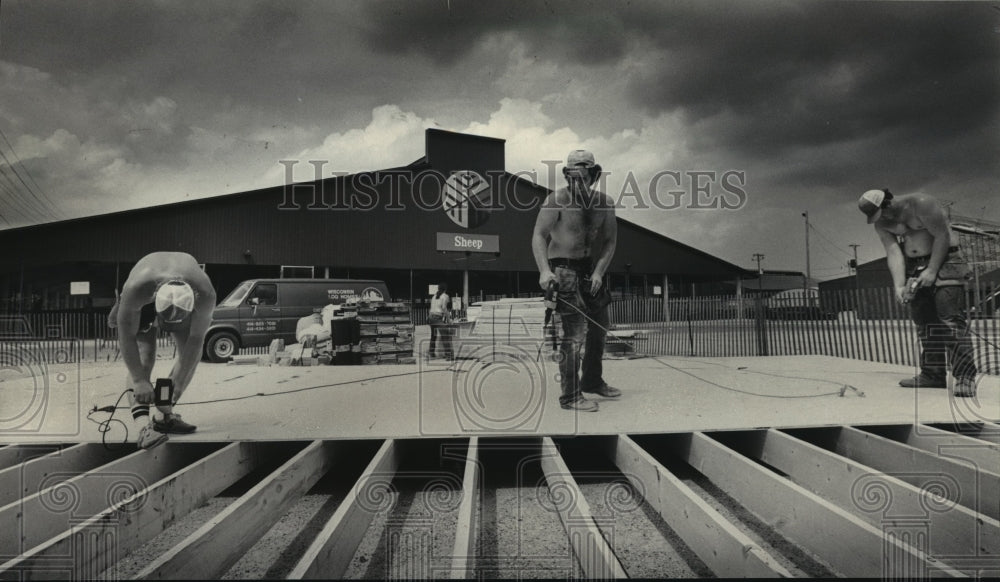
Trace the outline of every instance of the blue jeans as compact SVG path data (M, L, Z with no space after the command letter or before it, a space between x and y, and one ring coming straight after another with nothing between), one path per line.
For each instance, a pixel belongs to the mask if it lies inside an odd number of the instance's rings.
M559 299L557 311L560 318L563 332L560 350L561 359L559 367L561 388L560 403L565 404L581 399L581 392L596 391L604 386L602 361L609 320L607 305L594 309L583 298L583 294L589 295L588 290L581 290L580 286L583 282L583 276L575 270L565 267L555 267L553 271L559 284ZM588 320L583 313L593 320Z
M921 374L927 377L944 380L947 373L947 357L952 361L952 372L956 379L974 378L977 373L972 342L969 336L969 328L965 310L966 295L964 286L958 285L919 288L909 303L912 321L916 324L921 347L920 364Z

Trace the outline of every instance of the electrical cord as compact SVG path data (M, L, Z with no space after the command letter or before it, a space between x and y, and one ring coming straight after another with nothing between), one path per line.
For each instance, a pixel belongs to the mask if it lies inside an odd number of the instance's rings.
M119 419L114 418L115 413L119 407L120 402L125 395L133 391L132 389L125 389L119 396L115 404L99 408L95 405L93 409L87 414L86 418L90 421L98 425L98 430L101 434L104 448L111 451L121 450L128 442L128 436L129 432L127 423ZM124 430L124 437L121 446L111 447L107 440L107 434L111 430L113 422L121 425ZM95 420L92 416L98 412L110 414L108 418L101 421Z
M721 389L742 394L766 398L789 399L812 398L831 396L844 396L847 390L851 390L864 398L864 392L853 386L828 380L789 376L783 376L753 371L749 372L791 379L799 379L833 384L839 386L838 391L804 395L778 395L757 393L723 385L704 378L668 363L655 356L644 355L666 367ZM556 299L571 307L596 326L617 339L635 349L635 345L614 333L597 322L575 305L560 298Z

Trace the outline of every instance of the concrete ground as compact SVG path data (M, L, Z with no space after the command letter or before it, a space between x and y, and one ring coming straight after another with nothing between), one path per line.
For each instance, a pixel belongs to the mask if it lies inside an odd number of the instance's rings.
M565 411L558 406L559 387L556 364L544 354L536 360L532 350L474 350L459 355L480 358L454 361L419 359L416 365L280 367L202 363L176 411L199 428L194 434L170 438L200 441L438 437L442 436L551 435L676 432L771 427L928 422L967 422L1000 420L1000 376L982 376L976 398L950 398L947 389L900 389L896 381L915 372L902 366L820 356L709 358L668 357L604 360L605 380L623 390L621 399L601 401L599 413ZM0 443L47 442L99 442L102 437L97 422L110 416L93 408L113 405L123 389L124 366L120 363L58 364L41 370L12 365L0 370ZM125 437L123 425L113 422L106 440L120 443ZM136 437L127 408L120 408L115 416L129 424L129 442ZM157 362L154 377L168 374L171 363L165 359Z

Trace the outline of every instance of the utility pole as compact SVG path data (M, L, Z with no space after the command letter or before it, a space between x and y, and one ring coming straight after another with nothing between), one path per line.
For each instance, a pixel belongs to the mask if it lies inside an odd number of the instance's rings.
M811 278L810 256L809 237L809 224L808 211L802 213L802 215L805 219L805 239L806 261L806 279L804 283L804 289L808 289L810 284Z
M761 282L763 275L763 271L761 266L761 262L765 257L765 255L756 252L753 256L753 260L757 261L758 275L758 289L759 293L762 289L761 286Z
M852 249L854 254L854 267L855 275L856 289L860 289L859 275L858 264L858 259L857 250L860 245L858 244L851 244L849 245Z
M757 345L758 351L757 355L761 356L765 356L769 354L766 332L764 305L762 295L762 285L763 271L761 263L765 256L759 253L755 253L752 258L757 262L758 278L758 293L755 299L755 328L757 339Z

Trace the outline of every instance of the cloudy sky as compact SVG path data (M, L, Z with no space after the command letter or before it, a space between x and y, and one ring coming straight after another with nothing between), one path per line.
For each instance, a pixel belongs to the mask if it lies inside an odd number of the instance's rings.
M608 174L606 190L617 198L626 190L621 216L742 266L753 267L752 253L763 253L765 268L806 270L804 211L809 213L812 274L821 280L843 275L854 243L863 262L884 254L855 204L865 189L887 187L897 194L924 192L948 201L956 214L1000 220L1000 3L740 1L564 1L481 2L450 0L381 2L4 0L0 6L0 229L283 184L283 160L329 159L329 170L352 172L404 165L423 155L424 129L433 127L506 139L507 171L537 173L539 183L550 185L546 161L562 159L571 148L590 148ZM651 204L653 177L667 170L682 175L682 207L666 211ZM693 178L702 185L701 206L740 205L737 209L691 207ZM676 203L662 192L679 189L670 176L657 183L661 202ZM746 197L722 190L726 172Z

